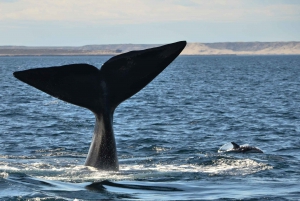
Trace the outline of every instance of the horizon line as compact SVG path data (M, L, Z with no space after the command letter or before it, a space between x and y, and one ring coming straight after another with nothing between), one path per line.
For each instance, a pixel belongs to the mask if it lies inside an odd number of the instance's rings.
M100 44L94 44L76 45L0 45L0 47L80 47L89 46L106 45L159 45L168 44L166 43L114 43L102 44L98 43ZM290 43L294 42L299 43L300 41L231 41L229 42L186 42L189 44L195 43L202 44L206 44L223 43Z

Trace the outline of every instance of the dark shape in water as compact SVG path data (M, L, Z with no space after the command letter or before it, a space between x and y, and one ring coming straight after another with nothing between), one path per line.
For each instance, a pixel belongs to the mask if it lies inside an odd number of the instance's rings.
M263 153L263 151L256 147L251 146L247 144L241 145L239 145L234 142L229 142L231 143L227 143L220 147L218 151L219 153L230 152L247 153L251 152L254 153Z
M247 145L241 145L241 146L235 143L236 142L231 142L232 146L233 144L233 149L228 151L240 152L244 153L246 152L259 153L263 153L263 151L256 147L251 146Z
M14 76L20 80L48 94L70 103L89 109L95 114L96 122L93 137L85 165L105 170L118 170L119 168L115 141L112 124L113 122L113 114L117 106L122 102L141 90L169 65L180 53L186 45L186 41L182 41L170 44L159 47L138 51L133 51L115 56L104 63L100 70L91 65L85 64L74 64L54 67L30 69L22 71L14 72Z
M162 191L182 191L181 189L175 188L174 187L158 186L154 184L153 186L147 185L142 185L128 184L124 184L116 183L106 180L99 182L95 182L85 187L88 189L102 192L105 188L105 186L115 187L120 188L130 189L143 190Z

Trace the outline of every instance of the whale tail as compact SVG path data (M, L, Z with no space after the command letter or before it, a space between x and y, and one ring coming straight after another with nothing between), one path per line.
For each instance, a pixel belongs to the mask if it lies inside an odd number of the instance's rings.
M139 91L155 78L161 72L179 55L186 45L186 41L181 41L175 43L139 51L133 51L113 57L106 62L99 70L94 66L87 64L74 64L54 67L30 69L22 71L14 72L13 75L20 80L50 95L70 103L87 108L95 113L102 112L102 104L108 104L113 109L122 102L130 97Z
M139 91L149 83L171 63L180 53L186 45L185 41L178 42L154 48L138 51L133 51L113 57L106 62L99 70L94 66L87 64L74 64L61 66L31 69L22 71L14 72L13 75L20 80L50 95L58 98L64 101L89 109L95 114L96 122L93 139L86 162L86 165L102 169L114 170L118 170L118 164L115 141L112 126L114 110L119 104Z

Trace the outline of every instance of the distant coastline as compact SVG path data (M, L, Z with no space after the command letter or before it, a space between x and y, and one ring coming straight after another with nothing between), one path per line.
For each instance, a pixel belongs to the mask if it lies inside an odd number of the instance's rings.
M192 55L213 56L220 55L227 56L250 55L300 55L300 42L224 42L220 43L188 43L186 47L183 51L181 55ZM112 45L90 45L75 47L42 47L20 46L0 46L0 56L77 56L86 55L90 56L95 55L106 55L113 56L118 54L127 52L135 50L140 50L158 46L161 44L114 44Z

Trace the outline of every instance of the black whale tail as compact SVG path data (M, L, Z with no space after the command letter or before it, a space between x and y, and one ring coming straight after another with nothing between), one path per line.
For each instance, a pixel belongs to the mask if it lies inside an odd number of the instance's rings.
M94 135L86 162L87 165L102 169L118 170L118 164L115 141L112 126L114 110L119 104L139 91L149 83L171 63L180 53L186 45L185 40L162 46L139 51L133 51L113 57L106 62L99 70L94 66L87 64L74 64L61 66L31 69L17 72L14 72L14 76L20 80L46 93L62 100L91 110L96 115L96 122Z
M144 87L150 82L170 64L180 53L186 45L186 41L181 41L175 43L139 51L133 51L113 57L103 64L100 70L93 66L88 64L75 64L53 67L31 69L22 71L14 72L14 76L20 80L48 94L70 103L87 108L96 113L103 112L103 104L113 109L122 102L136 93Z

